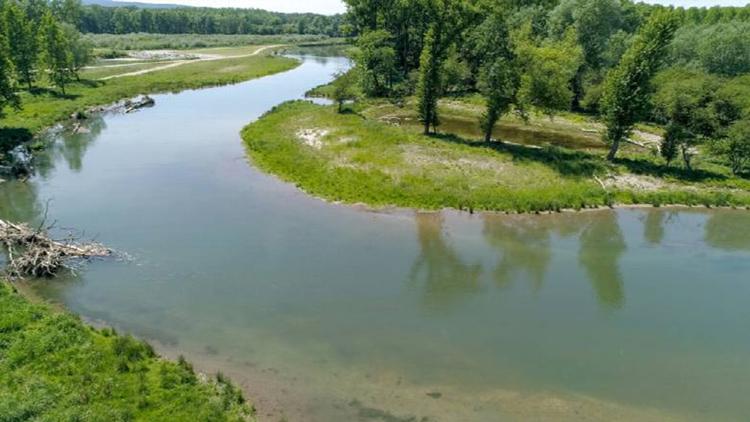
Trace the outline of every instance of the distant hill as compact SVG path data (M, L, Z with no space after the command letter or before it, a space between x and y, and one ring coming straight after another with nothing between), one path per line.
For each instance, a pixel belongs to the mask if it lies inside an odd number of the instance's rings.
M103 0L82 0L82 5L97 5L105 7L134 7L138 8L161 9L173 8L186 7L190 7L190 6L174 4L159 4L151 3L133 2L125 1Z

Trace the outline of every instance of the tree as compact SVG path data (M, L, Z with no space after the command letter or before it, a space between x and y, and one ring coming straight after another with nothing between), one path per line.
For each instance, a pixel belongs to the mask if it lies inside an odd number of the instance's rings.
M64 23L62 26L64 36L69 44L72 57L70 72L72 76L79 80L79 71L93 60L92 53L92 47L90 43L82 39L80 34L76 28L70 24Z
M660 154L665 160L668 167L673 160L677 157L681 136L680 133L681 129L678 125L670 124L667 128L665 135L662 139L660 147Z
M719 154L725 157L729 164L733 174L738 175L749 169L750 165L750 117L736 122L729 128L727 137L718 141L717 147Z
M439 43L437 39L438 33L437 25L433 25L425 34L422 53L420 57L419 77L417 87L418 114L420 119L424 126L424 133L429 135L431 128L435 131L439 123L437 106L439 97L440 86L440 64L438 47Z
M575 34L571 31L562 39L558 41L546 40L539 44L530 36L527 28L516 34L517 43L516 54L521 65L521 79L519 91L519 99L525 104L535 106L551 116L555 110L570 110L574 96L570 82L575 76L583 61L583 54L575 39Z
M356 99L357 95L356 88L357 82L355 70L349 70L351 71L337 73L335 76L336 78L333 83L333 90L332 95L333 99L338 105L338 112L343 113L343 107L346 101Z
M677 20L668 12L656 12L648 20L624 55L617 67L609 72L605 81L601 107L603 112L603 119L607 127L605 139L611 146L608 156L608 160L613 160L618 152L621 141L629 136L635 123L641 118L648 108L650 93L650 80L658 69L677 27Z
M27 18L25 13L15 1L11 1L6 4L4 17L8 41L10 48L9 52L10 58L21 81L31 89L35 78L36 65L38 60L38 43L31 20Z
M368 32L359 37L358 43L359 51L355 58L360 75L360 79L363 91L370 96L383 96L388 94L397 76L396 61L396 52L392 45L390 32L382 30L377 30Z
M479 28L486 39L481 44L491 47L485 50L486 58L480 69L479 88L486 100L486 109L480 119L480 125L483 131L486 143L490 141L496 122L509 111L513 103L517 103L516 96L519 85L519 79L515 55L510 40L508 29L504 17L494 12Z
M11 106L18 109L20 106L20 101L15 91L15 82L13 78L13 66L8 57L8 43L3 31L0 31L0 115L1 117L6 106ZM1 24L0 29L3 29Z
M61 24L59 24L49 11L43 16L40 30L42 51L42 60L49 72L49 77L52 82L61 89L62 93L65 94L65 86L69 83L73 76L74 59L70 42L66 37Z

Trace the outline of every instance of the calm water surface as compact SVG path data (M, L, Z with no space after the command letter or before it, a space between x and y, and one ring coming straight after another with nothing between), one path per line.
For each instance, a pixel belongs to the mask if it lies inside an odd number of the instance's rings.
M49 200L49 215L62 227L75 227L134 258L128 262L94 262L75 278L31 283L36 292L90 318L154 341L167 354L183 353L205 370L223 370L243 385L257 401L261 417L268 420L494 421L499 420L747 420L750 410L750 212L641 209L544 216L471 215L460 213L371 212L320 202L248 165L238 131L280 101L297 98L348 64L342 59L305 58L302 66L290 72L232 86L156 96L155 108L128 115L109 115L89 122L89 134L58 134L48 158L30 183L0 183L0 217L37 221Z

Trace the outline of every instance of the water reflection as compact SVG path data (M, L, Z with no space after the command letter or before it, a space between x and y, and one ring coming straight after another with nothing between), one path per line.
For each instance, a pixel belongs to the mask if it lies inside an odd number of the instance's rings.
M484 215L483 233L488 243L499 252L501 256L494 272L494 278L498 286L504 287L524 273L529 277L535 291L541 290L552 256L550 249L550 226L546 224L547 219L543 219L533 216L513 218L513 219L489 215Z
M649 209L646 213L644 221L644 237L649 244L656 245L661 244L664 238L665 229L664 227L667 217L667 213L657 209Z
M715 211L708 220L705 226L705 242L713 247L729 251L745 251L750 250L750 212L737 212Z
M44 206L39 202L37 188L34 183L13 180L2 184L0 188L0 218L15 222L19 222L36 221L44 210Z
M461 258L446 240L443 228L444 218L440 213L423 214L419 213L415 217L417 228L417 237L421 252L411 270L410 279L413 283L423 285L424 291L424 302L430 309L446 309L454 306L466 297L479 291L481 287L479 279L481 272L481 264L468 264Z
M581 233L580 240L579 261L585 270L600 303L608 308L620 308L624 305L625 299L622 275L619 266L619 261L627 248L624 237L618 222L617 214L613 212L596 212L587 217L587 224Z

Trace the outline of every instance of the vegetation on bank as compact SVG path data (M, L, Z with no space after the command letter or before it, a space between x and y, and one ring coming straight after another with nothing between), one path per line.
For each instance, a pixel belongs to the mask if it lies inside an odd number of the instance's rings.
M158 34L146 33L114 34L96 34L88 33L83 35L83 39L97 49L112 52L127 50L187 49L257 45L292 44L329 42L336 39L323 35L301 35L297 34L275 35L248 35L240 34L236 35L216 34Z
M42 88L21 92L20 97L24 107L19 110L9 110L1 123L3 127L0 131L0 146L4 144L9 147L29 139L41 130L67 118L74 113L84 111L92 106L104 105L123 99L146 93L166 92L235 83L288 70L297 66L298 62L292 59L276 56L260 55L259 56L189 63L167 70L144 74L136 77L125 77L102 81L84 80L70 84L65 95L52 90ZM7 151L8 147L3 147L1 151Z
M419 129L419 120L411 119L412 124L396 126L386 123L391 117L381 119L369 118L384 104L370 103L357 106L357 113L337 113L336 106L325 107L305 102L290 102L279 106L243 130L242 135L253 162L262 169L295 184L308 193L334 201L368 204L374 206L397 206L433 209L449 207L471 211L480 210L534 212L627 204L733 206L750 206L750 187L747 181L724 174L707 172L696 178L679 171L662 173L647 156L629 155L612 164L605 159L603 150L598 153L549 145L540 147L493 141L454 133L423 135Z
M174 421L253 421L253 407L245 403L240 391L220 375L210 380L200 375L182 358L175 363L159 359L149 345L128 336L120 335L107 328L99 330L87 326L74 316L42 305L33 304L14 291L11 285L0 281L0 398L0 421L40 420L131 421L169 420Z

